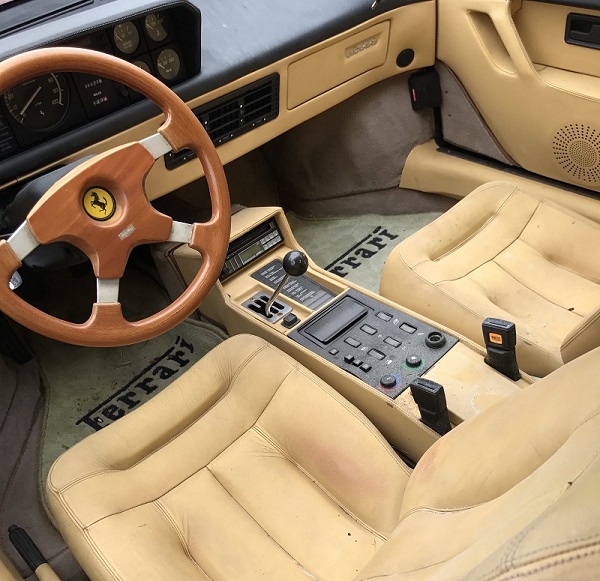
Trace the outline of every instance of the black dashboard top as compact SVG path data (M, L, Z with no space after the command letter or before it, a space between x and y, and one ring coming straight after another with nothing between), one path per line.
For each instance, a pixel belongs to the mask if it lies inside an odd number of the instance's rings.
M0 60L37 47L55 45L68 45L73 39L145 13L185 6L201 15L201 71L176 86L175 91L187 101L362 23L377 15L404 5L420 2L426 0L383 0L372 10L372 0L294 0L283 3L279 0L130 0L123 2L108 0L92 0L81 8L23 30L4 36L0 33ZM5 182L126 129L157 114L157 108L146 99L45 142L34 146L17 155L0 162L0 185Z

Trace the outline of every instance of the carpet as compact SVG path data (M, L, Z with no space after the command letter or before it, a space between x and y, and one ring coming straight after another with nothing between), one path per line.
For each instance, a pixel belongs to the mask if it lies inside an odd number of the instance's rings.
M381 274L386 260L392 250L402 241L440 216L438 212L387 216L370 214L357 217L321 220L310 220L302 219L292 213L288 213L287 217L295 237L303 248L316 263L326 270L374 292L378 293Z

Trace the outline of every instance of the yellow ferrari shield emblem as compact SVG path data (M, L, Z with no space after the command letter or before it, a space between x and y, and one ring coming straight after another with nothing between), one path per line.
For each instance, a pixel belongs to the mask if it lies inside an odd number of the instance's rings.
M106 189L98 187L93 187L86 191L83 197L83 208L88 216L97 221L105 221L109 219L114 215L116 208L116 201L112 194Z

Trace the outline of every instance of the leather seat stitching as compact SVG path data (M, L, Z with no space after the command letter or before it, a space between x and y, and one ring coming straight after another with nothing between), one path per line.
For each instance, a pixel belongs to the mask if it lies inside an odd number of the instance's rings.
M189 475L171 488L163 492L158 498L144 502L138 505L134 505L119 511L105 515L90 523L88 527L98 523L106 519L129 511L139 507L148 505L165 496L199 473L202 470L208 468L210 463L228 450L240 439L249 432L251 431L255 424L254 424L244 432L227 446L214 458L207 464L199 467L196 471ZM289 374L282 380L282 384L289 376L293 371L292 369ZM98 474L113 472L117 472L120 470L114 470L110 471L106 471ZM267 407L274 396L277 390L276 390L266 406ZM82 523L79 527L84 528ZM151 453L148 457L152 455Z
M162 449L170 443L182 435L183 433L191 428L219 403L231 390L238 376L241 372L250 362L254 357L269 345L262 345L249 355L233 376L226 391L221 395L217 401L200 416L198 417L167 441L157 448L130 466L123 468L104 469L82 476L75 480L68 483L63 487L59 489L54 487L50 481L50 487L56 491L65 492L73 486L96 476L113 472L118 472L131 469L137 466Z
M508 571L492 575L481 579L481 581L491 581L501 576L502 581L509 581L515 579L536 575L542 571L553 568L566 563L583 559L592 556L600 554L600 547L597 548L590 551L588 548L577 548L560 552L546 559L553 559L553 562L538 566L528 571L519 571L519 569L531 567L534 563L526 563L518 565L518 569L516 569L507 575ZM582 554L576 554L570 557L565 557L570 553L584 553ZM593 544L598 545L598 543Z
M210 581L212 580L192 555L188 544L184 537L183 533L180 529L172 516L165 506L159 500L155 500L152 504L154 504L162 516L173 530L178 537L182 546L184 552L189 561L194 565L205 578Z
M443 282L454 282L450 280L446 281L440 281L440 283L433 283L426 279L409 267L401 255L401 260L408 270L409 270L424 283L441 294L459 307L467 311L479 319L486 317L484 316L470 308L470 307L459 301L447 293L437 285ZM563 362L555 357L550 352L540 345L532 344L530 345L539 350L542 355L561 365ZM521 338L526 344L531 344L523 340L523 337L517 332L517 336ZM446 323L443 323L447 326L450 326Z
M565 311L568 311L568 309L546 297L539 292L529 286L508 271L499 263L494 259L493 262L504 272L514 280L544 300L560 308ZM582 316L570 311L574 314L583 318Z
M442 255L431 261L435 263L439 262L467 244L468 242L472 240L494 221L499 215L504 207L519 190L516 186L509 195L508 193L505 200L502 203L479 228L461 241L455 246ZM489 188L485 188L477 192L478 195L497 186L490 186ZM533 211L534 214L538 206Z
M70 505L66 502L61 494L55 494L58 501L62 506L65 512L74 524L76 528L76 532L80 534L109 574L115 581L123 581L122 577L114 571L109 561L105 557L91 537L89 533L71 509Z
M450 279L446 279L436 282L436 286L444 282L454 282L462 279L473 273L476 270L480 268L489 263L494 262L497 257L504 252L519 240L521 235L530 223L534 216L541 203L539 202L526 224L523 227L519 235L506 246L497 252L497 254L475 266L471 270L456 278Z
M352 510L339 500L328 490L307 470L295 460L280 446L278 442L259 426L255 425L253 429L260 436L271 445L278 450L278 452L315 484L346 513L354 520L364 528L384 541L386 541L387 537L366 523L355 514Z
M305 568L305 566L303 565L286 550L272 535L267 532L264 528L233 495L210 469L210 467L206 467L209 473L222 488L240 508L264 533L272 541L293 561L299 565L306 573L316 580L318 578Z
M584 425L596 417L600 414L600 407L597 408L591 412L577 425L576 429Z
M599 319L600 315L600 310L595 313L593 317L592 317L566 341L561 347L561 349L567 347L572 343L580 336L591 326Z
M540 255L540 257L550 263L557 268L558 268L576 276L583 279L596 284L600 284L600 280L587 276L584 274L576 271L564 265L562 265L554 261L544 254L540 250L524 239L520 238L519 237L519 241L528 246L534 251Z

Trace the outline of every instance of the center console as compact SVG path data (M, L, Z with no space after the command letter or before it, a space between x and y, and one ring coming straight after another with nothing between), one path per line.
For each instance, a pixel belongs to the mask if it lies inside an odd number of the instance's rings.
M309 260L308 272L285 283L271 310L272 316L266 317L264 307L285 276L282 262L289 250L300 250L281 208L247 208L233 215L230 247L220 280L200 307L202 314L222 324L230 334L248 333L260 336L290 355L325 381L361 410L370 419L392 444L413 459L418 459L438 436L421 421L421 413L408 386L419 377L444 386L450 422L456 425L503 398L511 395L530 384L533 380L526 375L513 382L484 363L484 349L427 319L320 268ZM171 254L179 277L188 282L195 276L200 264L199 254L182 245Z
M350 289L330 305L290 334L290 338L381 392L391 399L395 399L407 389L412 380L423 375L441 359L459 340L396 309L385 305L354 289Z

